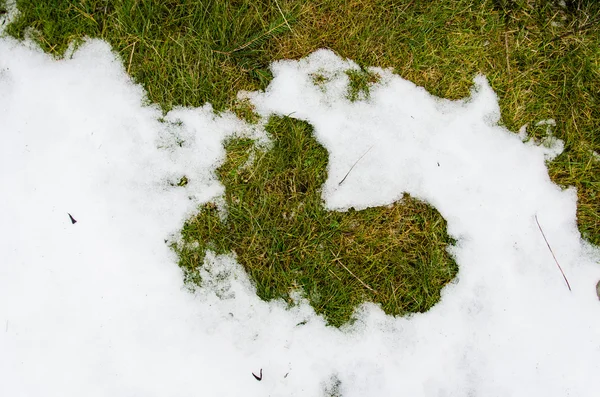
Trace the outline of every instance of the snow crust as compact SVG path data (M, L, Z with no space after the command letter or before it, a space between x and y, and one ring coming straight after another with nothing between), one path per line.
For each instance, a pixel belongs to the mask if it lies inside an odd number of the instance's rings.
M266 140L260 126L249 126L229 113L215 115L209 105L196 109L175 109L164 116L155 105L148 105L142 88L131 81L118 58L103 41L89 40L67 59L55 60L32 45L0 37L0 183L3 189L0 217L0 396L198 396L318 396L337 393L346 396L410 395L415 396L595 396L600 387L600 308L595 286L600 278L599 250L582 241L576 226L576 191L559 188L550 181L544 161L554 149L527 141L498 125L500 113L496 96L483 76L475 77L471 97L460 101L441 100L387 70L371 69L381 77L364 101L349 102L347 70L359 66L323 49L299 61L282 61L272 64L274 79L266 92L243 93L265 118L272 114L289 115L312 123L317 138L330 152L328 178L323 188L324 204L333 211L392 203L407 192L435 206L448 222L448 232L458 241L452 251L461 269L456 281L444 289L441 301L427 313L395 318L385 315L376 305L367 303L356 309L357 323L340 329L328 328L304 300L289 310L283 301L262 302L234 256L208 256L203 272L204 286L193 295L183 288L176 257L167 244L198 205L221 195L224 189L213 173L224 157L223 140L240 134ZM536 215L570 283L570 293L535 222ZM367 151L343 184L338 184L351 166ZM314 74L326 76L324 84L314 85ZM183 175L190 181L184 188L176 184ZM262 369L263 381L253 378Z

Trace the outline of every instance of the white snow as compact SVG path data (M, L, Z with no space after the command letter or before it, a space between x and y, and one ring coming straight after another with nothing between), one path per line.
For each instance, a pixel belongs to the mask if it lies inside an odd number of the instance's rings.
M250 281L232 256L209 256L203 271L204 286L193 295L183 288L176 257L167 245L198 205L218 196L224 191L213 172L224 157L223 140L236 133L264 139L264 132L227 114L215 117L209 105L199 109L175 109L163 117L157 106L147 106L144 91L129 80L120 61L102 41L90 40L66 60L55 60L31 45L0 37L0 177L3 204L0 209L0 395L5 396L319 396L337 389L343 396L533 396L596 396L600 386L600 306L595 287L600 277L599 250L582 241L575 223L576 197L575 189L560 190L548 177L544 159L553 149L527 142L497 124L500 116L497 99L484 77L476 76L472 96L462 101L442 100L386 70L374 69L381 81L371 87L370 99L352 103L346 99L348 78L344 71L358 66L323 49L300 61L284 61L273 64L274 79L265 93L246 93L262 116L288 114L313 124L317 139L330 151L329 176L322 192L326 207L333 210L389 204L407 192L434 205L448 222L448 232L459 241L452 250L460 267L459 277L443 291L442 300L427 313L397 318L387 316L374 304L366 303L357 309L357 322L340 330L326 326L305 301L288 311L284 302L258 300ZM535 222L536 215L573 289L570 293ZM317 88L311 79L316 72L329 80ZM343 184L338 184L350 167L367 151ZM173 186L184 174L190 182L184 187ZM262 369L263 381L253 378ZM78 221L71 225L68 212Z
M18 10L16 4L16 0L5 0L4 5L6 13L0 16L0 35L2 35L7 26L12 22L13 22L18 15Z

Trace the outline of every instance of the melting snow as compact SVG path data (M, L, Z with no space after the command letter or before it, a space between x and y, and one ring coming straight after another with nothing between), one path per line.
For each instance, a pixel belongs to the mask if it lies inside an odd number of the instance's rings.
M326 392L352 396L410 395L415 396L488 396L495 395L594 396L600 388L600 309L595 285L600 279L599 250L582 241L576 226L576 190L558 188L548 177L545 161L557 148L522 141L519 136L498 125L500 114L497 98L482 75L475 78L471 97L457 102L438 98L387 70L373 69L381 78L371 87L368 100L349 102L347 70L359 66L322 49L302 60L273 63L274 80L265 92L243 93L262 116L289 115L312 123L317 139L330 151L329 176L322 193L328 209L362 208L391 203L407 192L435 206L448 222L448 232L459 242L451 249L460 267L459 277L443 291L442 300L427 313L397 318L386 316L376 305L367 303L357 309L357 322L340 330L327 327L305 301L288 311L283 301L264 302L257 298L251 282L232 256L209 256L203 271L204 286L194 296L183 288L177 259L166 244L198 206L224 192L213 171L224 158L223 140L237 133L264 139L264 131L241 121L229 113L216 116L209 105L196 109L175 109L164 116L156 106L145 105L145 92L128 78L119 59L104 42L90 40L66 60L54 60L34 46L3 37L0 42L0 179L3 203L0 207L0 318L0 394L8 396L131 396L254 395L319 396ZM535 222L536 215L573 289L570 293ZM363 153L367 152L342 185L338 183ZM318 87L312 82L315 73L326 78ZM184 174L190 182L183 188L176 183ZM263 370L260 383L252 375Z

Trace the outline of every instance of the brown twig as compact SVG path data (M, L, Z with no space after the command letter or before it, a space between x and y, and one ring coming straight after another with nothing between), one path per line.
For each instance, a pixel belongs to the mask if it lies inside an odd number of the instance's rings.
M341 185L346 179L352 170L363 157L374 147L372 145L366 152L361 155L358 159L352 166L341 181L338 184L338 186L342 186Z
M363 281L341 262L341 260L338 256L334 254L334 252L330 250L332 254L334 257L334 261L335 261L339 264L355 278L366 288L376 294L378 294L378 292Z
M570 291L572 291L570 285L562 268L557 260L557 259L545 235L536 215L535 214L535 219L538 227L550 251L555 261L555 262L559 269L566 283L569 290Z

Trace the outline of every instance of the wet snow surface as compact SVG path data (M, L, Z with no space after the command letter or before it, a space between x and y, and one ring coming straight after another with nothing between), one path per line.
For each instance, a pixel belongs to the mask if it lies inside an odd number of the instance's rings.
M184 289L177 259L165 241L176 241L178 231L197 206L224 193L213 172L224 159L223 140L234 134L266 139L260 126L249 126L231 114L215 115L209 105L198 109L175 109L164 117L158 107L148 104L143 89L129 80L120 61L105 42L90 41L64 60L54 60L33 45L2 38L0 42L0 180L2 192L0 211L0 396L318 396L330 394L348 396L596 396L600 386L600 305L595 288L600 276L599 251L582 241L576 226L576 191L558 188L548 177L545 161L561 151L560 141L538 146L499 126L498 100L483 76L476 76L471 97L461 101L442 100L386 70L373 69L381 78L371 89L369 99L351 103L347 98L348 70L358 66L323 49L302 60L275 62L272 67L275 78L265 93L240 93L252 101L261 116L286 115L308 121L331 156L323 196L327 209L363 208L395 202L406 192L433 205L448 222L448 233L458 241L452 251L460 268L458 278L443 290L441 301L427 313L398 318L389 317L369 302L357 309L357 322L340 330L326 326L305 301L288 311L284 302L259 300L244 271L231 256L209 257L203 271L204 287L193 294ZM535 222L536 215L573 289L569 290ZM368 150L342 186L338 184L352 165ZM190 180L184 188L176 185L183 174ZM252 377L263 369L262 382ZM315 86L315 74L325 78Z

